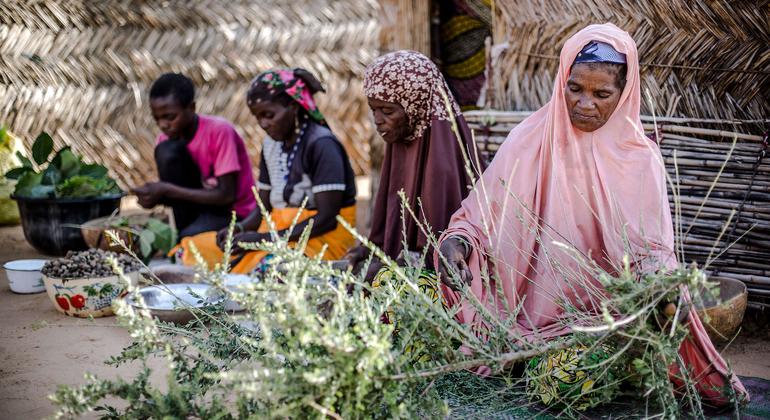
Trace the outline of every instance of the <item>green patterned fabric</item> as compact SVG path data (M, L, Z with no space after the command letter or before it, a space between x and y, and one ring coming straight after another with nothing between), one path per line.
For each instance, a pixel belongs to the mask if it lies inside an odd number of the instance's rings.
M433 303L438 303L440 300L445 310L446 306L440 295L438 276L435 271L428 269L422 269L419 273L416 273L417 269L412 267L403 267L407 275L411 278L417 278L417 286L421 293L429 297ZM430 352L424 342L416 341L405 347L404 352L412 355L412 359L416 362L427 362L431 360ZM377 288L381 287L387 283L391 283L397 280L392 270L387 267L383 267L375 276L372 283L372 287ZM399 328L398 321L393 310L389 308L382 317L384 322L394 324L394 333L399 334ZM412 290L404 288L404 293L408 293L407 290Z
M603 402L611 401L618 392L620 384L612 370L605 373L606 368L600 364L607 360L612 352L610 348L605 346L590 349L584 346L575 346L530 359L525 372L527 383L527 394L547 406L558 407L569 407L581 411L594 407Z

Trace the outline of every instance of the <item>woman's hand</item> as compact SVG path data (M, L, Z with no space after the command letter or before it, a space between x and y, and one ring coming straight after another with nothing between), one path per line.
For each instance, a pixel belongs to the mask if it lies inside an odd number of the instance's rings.
M343 258L348 261L348 267L355 271L360 268L362 264L367 260L370 254L370 250L363 245L358 245L357 247L351 248ZM378 258L373 258L369 266L365 275L364 280L370 284L383 265Z
M229 226L218 231L216 238L216 242L218 247L222 250L224 250L227 240L229 230ZM233 229L233 243L235 243L235 237L240 234L244 233L244 229L240 223L236 223Z
M348 261L348 265L350 268L355 270L359 264L363 262L369 255L369 250L363 245L359 245L350 249L347 253L343 258L343 259Z
M248 251L240 247L239 243L258 243L264 240L270 240L270 233L247 232L243 232L233 236L233 242L231 251L231 255L239 255Z
M144 208L151 208L155 206L163 199L166 194L167 188L167 183L163 182L151 182L139 187L134 188L130 191L138 197L138 204Z
M459 290L461 285L456 283L457 279L466 285L470 285L472 281L472 274L466 262L468 255L466 255L466 249L457 237L449 237L440 244L439 252L443 258L440 258L438 270L442 281L453 290Z

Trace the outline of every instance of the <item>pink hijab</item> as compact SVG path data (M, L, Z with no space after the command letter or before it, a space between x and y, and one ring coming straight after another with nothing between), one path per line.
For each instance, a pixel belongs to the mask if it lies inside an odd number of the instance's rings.
M570 332L563 321L569 316L563 310L567 301L582 311L595 311L604 295L599 283L576 260L576 254L613 273L625 255L631 256L633 265L639 270L676 267L673 229L666 188L665 169L657 145L644 136L640 119L640 84L637 48L630 35L612 24L589 25L570 38L561 51L559 68L550 102L513 129L480 180L455 214L441 239L454 235L464 236L473 248L468 263L473 275L471 291L489 311L504 319L520 304L522 309L512 327L517 335L529 340L559 336ZM589 41L603 41L627 56L627 82L617 107L605 125L591 133L581 132L572 126L565 101L564 91L575 56ZM690 314L691 338L684 343L680 352L710 385L725 383L728 368L711 343L693 309ZM484 323L472 304L442 284L442 292L450 306L460 305L456 320L484 330ZM714 402L721 402L721 392L702 388L703 394ZM740 393L746 393L737 378L732 377L733 387ZM487 271L492 279L487 286L481 277ZM501 286L502 294L495 292Z

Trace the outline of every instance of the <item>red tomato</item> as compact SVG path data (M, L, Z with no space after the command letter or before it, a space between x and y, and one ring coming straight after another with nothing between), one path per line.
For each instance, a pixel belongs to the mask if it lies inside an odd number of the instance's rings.
M62 309L66 311L70 308L69 302L66 296L61 295L57 295L55 298L57 302Z
M79 295L75 295L70 298L70 302L74 308L79 309L83 308L85 306L86 300L84 296L77 294Z

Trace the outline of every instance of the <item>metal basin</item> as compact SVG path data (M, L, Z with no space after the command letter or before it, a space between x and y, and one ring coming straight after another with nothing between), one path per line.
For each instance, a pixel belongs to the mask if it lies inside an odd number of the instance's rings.
M162 321L184 324L192 320L194 316L190 309L203 307L218 303L224 298L210 286L203 284L187 284L181 283L158 286L150 286L142 288L139 292L142 296L152 316ZM138 307L132 296L127 296L128 303L135 307Z

